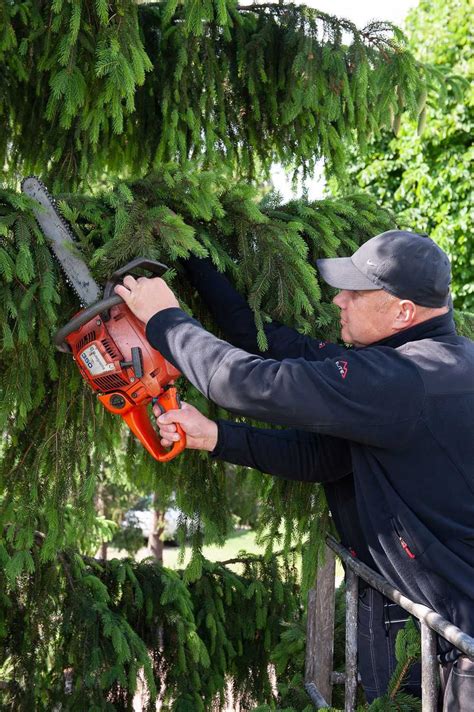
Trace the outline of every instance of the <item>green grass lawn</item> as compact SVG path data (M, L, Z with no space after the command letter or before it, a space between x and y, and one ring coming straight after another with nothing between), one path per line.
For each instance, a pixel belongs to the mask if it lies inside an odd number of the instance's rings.
M237 558L241 552L249 554L263 555L264 551L264 547L256 543L256 533L250 530L236 529L231 537L230 536L222 547L215 545L204 546L203 550L203 554L206 559L215 562ZM186 545L183 563L179 561L180 548L175 546L165 545L163 556L163 560L164 566L174 569L184 568L190 560L191 552L191 548ZM108 554L108 558L122 558L128 555L126 551L110 548ZM343 580L343 570L339 561L336 562L336 586ZM145 546L137 552L136 559L141 560L149 556L150 552ZM240 566L237 564L230 567L238 571Z
M211 561L226 561L237 557L241 551L242 552L253 554L264 554L264 548L256 543L256 537L253 531L246 529L236 529L232 535L228 538L223 546L212 545L204 546L203 551L204 557ZM173 569L184 568L190 560L191 554L191 547L185 546L184 561L179 561L180 550L179 547L165 544L163 556L163 562L165 566ZM125 550L120 550L110 547L108 551L108 558L123 558L129 555ZM137 552L135 559L141 560L149 556L150 552L145 546Z
M205 558L213 562L224 561L238 557L239 553L242 552L253 554L264 554L264 548L256 543L256 537L254 532L250 530L241 530L239 529L228 539L222 547L215 545L204 546L203 550L203 554ZM191 553L190 547L186 547L185 552L185 558L182 564L178 564L179 551L179 547L169 547L167 546L164 551L164 565L174 569L183 567L189 562Z

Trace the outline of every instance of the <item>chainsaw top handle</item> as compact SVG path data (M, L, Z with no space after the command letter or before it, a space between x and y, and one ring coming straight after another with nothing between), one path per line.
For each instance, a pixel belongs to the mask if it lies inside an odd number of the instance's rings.
M114 272L109 278L104 289L104 299L106 299L114 294L114 288L117 283L121 282L122 278L127 274L133 273L134 270L139 269L145 269L158 276L162 276L169 268L165 265L157 261L141 257L137 257Z
M123 299L113 291L116 284L126 275L137 269L146 269L156 275L160 276L166 272L168 267L162 263L152 260L146 258L138 257L128 263L114 272L107 282L104 291L104 298L84 309L73 317L70 321L56 332L53 338L55 344L58 350L66 353L70 353L71 349L65 340L67 336L80 328L94 317L100 314L105 321L109 318L109 312L111 308L123 302Z

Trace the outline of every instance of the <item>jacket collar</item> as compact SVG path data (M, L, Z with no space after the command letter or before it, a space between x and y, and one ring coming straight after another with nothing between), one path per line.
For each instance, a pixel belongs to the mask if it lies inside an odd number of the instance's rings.
M444 336L449 336L456 335L456 331L453 316L453 312L451 309L449 312L433 318L390 336L371 345L372 346L377 346L381 345L396 348L408 342L429 338L438 338Z

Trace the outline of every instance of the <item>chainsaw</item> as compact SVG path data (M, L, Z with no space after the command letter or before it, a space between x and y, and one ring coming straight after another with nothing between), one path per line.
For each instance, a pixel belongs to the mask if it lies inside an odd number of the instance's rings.
M181 374L159 352L152 348L146 338L144 325L128 308L121 297L114 293L114 287L127 274L133 274L138 268L160 276L168 269L164 264L144 258L136 258L113 273L105 285L103 295L81 256L71 231L43 183L37 177L28 177L22 183L22 191L39 203L35 217L51 248L83 306L54 336L54 342L59 351L71 354L83 378L92 388L105 408L112 413L120 415L131 430L151 455L160 462L169 461L182 452L186 445L184 430L177 424L177 431L180 437L169 450L164 448L148 414L149 403L158 403L162 412L180 408L179 396L173 383Z

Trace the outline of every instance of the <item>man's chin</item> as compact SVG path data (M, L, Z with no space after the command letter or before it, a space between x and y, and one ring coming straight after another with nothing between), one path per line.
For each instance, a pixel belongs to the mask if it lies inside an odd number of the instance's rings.
M341 340L345 343L349 345L353 345L353 340L348 330L345 325L341 325Z

